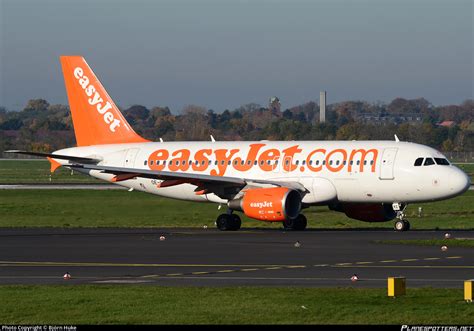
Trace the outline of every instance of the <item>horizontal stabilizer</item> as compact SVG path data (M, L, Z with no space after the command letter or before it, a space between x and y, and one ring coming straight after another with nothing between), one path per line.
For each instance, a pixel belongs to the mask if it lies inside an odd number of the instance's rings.
M61 155L49 153L33 152L24 151L18 150L7 150L9 151L4 151L4 153L10 153L28 155L43 157L50 157L48 158L67 160L83 164L96 164L101 161L100 159L88 158L84 157L80 157L65 155Z

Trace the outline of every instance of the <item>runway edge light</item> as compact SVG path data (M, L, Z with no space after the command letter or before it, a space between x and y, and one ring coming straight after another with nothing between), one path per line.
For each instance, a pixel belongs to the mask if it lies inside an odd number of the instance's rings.
M466 280L464 283L464 297L465 301L470 302L472 302L473 298L474 280L474 279L469 279L471 280Z
M388 277L388 296L391 297L396 297L407 294L406 293L406 278L404 277Z

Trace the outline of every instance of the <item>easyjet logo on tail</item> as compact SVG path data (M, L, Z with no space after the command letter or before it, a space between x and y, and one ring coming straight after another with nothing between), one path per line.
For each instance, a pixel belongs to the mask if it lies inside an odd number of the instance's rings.
M88 98L88 102L91 106L95 106L96 109L99 114L103 115L103 119L105 123L109 125L110 132L115 132L116 128L120 126L120 120L116 119L111 111L113 107L109 101L104 103L104 100L96 89L94 85L90 84L89 76L84 75L84 70L80 67L76 67L74 70L74 76L84 91Z

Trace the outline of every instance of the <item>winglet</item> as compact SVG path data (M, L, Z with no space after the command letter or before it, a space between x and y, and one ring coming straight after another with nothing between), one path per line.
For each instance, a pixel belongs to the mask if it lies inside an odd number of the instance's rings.
M47 157L48 160L51 164L50 172L53 173L60 167L61 167L61 163L60 163L52 158L51 157Z

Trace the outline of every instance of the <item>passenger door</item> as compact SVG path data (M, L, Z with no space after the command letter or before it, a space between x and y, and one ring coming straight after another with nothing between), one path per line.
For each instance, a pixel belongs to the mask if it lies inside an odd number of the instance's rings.
M379 179L384 180L393 180L394 178L394 165L397 152L398 148L388 148L384 149L381 161Z

